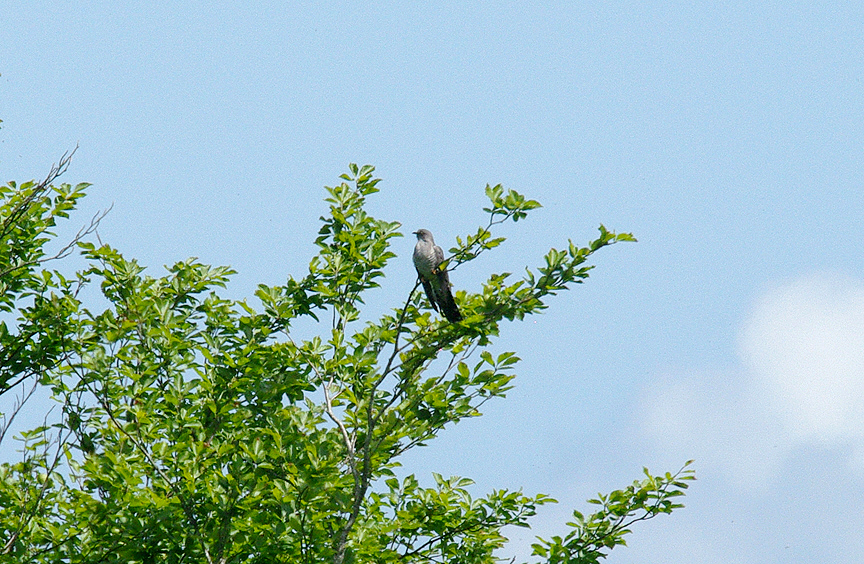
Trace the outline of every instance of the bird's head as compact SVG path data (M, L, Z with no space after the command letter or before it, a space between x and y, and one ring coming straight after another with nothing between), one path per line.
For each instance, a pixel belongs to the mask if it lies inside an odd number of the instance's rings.
M432 235L430 231L426 229L420 229L412 233L416 235L418 240L428 241L430 242L434 242Z

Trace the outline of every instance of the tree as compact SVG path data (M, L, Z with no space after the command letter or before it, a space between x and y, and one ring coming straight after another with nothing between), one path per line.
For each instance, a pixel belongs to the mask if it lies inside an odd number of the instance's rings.
M62 157L42 182L29 181L19 185L13 182L0 187L0 315L16 311L21 315L15 320L16 327L12 330L4 321L0 321L0 396L31 377L40 375L55 364L65 351L64 341L69 330L65 322L75 308L69 301L73 286L57 272L48 271L42 267L45 263L66 257L75 250L75 245L95 230L104 214L99 214L67 244L51 256L46 253L45 246L54 236L53 229L58 218L66 218L89 185L84 182L73 187L67 183L54 187L53 182L67 170L73 152Z
M480 293L456 292L464 320L451 324L431 314L415 284L402 305L377 320L360 322L364 293L376 286L393 254L389 242L400 235L398 223L374 219L364 209L366 198L378 191L372 167L352 165L340 184L328 188L329 214L323 219L307 275L278 286L258 286L257 305L218 296L233 271L189 260L173 265L163 277L148 277L141 266L110 247L78 242L91 265L77 277L81 284L98 282L110 306L98 312L76 304L64 327L63 350L45 376L63 410L56 431L70 435L62 444L68 468L45 473L39 511L0 514L0 531L7 536L6 553L26 562L336 562L491 562L506 540L500 529L509 525L526 526L539 505L553 501L549 496L499 490L477 500L468 494L469 479L434 476L436 486L424 489L413 475L398 480L394 473L402 454L431 440L449 424L480 415L482 405L510 389L517 357L511 351L494 356L487 350L502 324L545 309L547 298L589 277L588 257L604 246L634 238L600 228L600 236L585 247L573 245L547 253L544 265L514 283L508 273L491 275ZM677 473L652 476L595 501L600 510L587 517L576 512L567 535L537 542L534 553L547 562L595 562L624 540L631 524L682 506L676 502L693 476L686 467ZM487 224L456 244L444 266L452 270L505 242L491 233L497 224L522 219L540 204L500 185L485 189L490 201ZM3 467L0 499L21 503L10 492L30 478L27 467ZM309 320L320 333L304 339L298 324ZM31 435L36 445L47 428Z
M13 181L0 188L0 397L22 385L22 395L9 413L0 416L0 444L20 410L39 384L49 384L52 371L67 358L71 350L72 319L79 305L76 295L81 285L58 272L45 269L46 263L64 258L73 252L77 244L93 233L106 212L98 214L57 252L49 253L45 248L55 236L53 230L58 219L66 218L89 185L53 184L67 169L75 150L62 157L41 182L31 181L19 185ZM28 523L40 512L50 487L50 477L55 474L65 446L62 436L51 436L47 426L23 434L28 442L23 461L14 465L4 465L1 469L0 521L4 525L0 555L10 552Z

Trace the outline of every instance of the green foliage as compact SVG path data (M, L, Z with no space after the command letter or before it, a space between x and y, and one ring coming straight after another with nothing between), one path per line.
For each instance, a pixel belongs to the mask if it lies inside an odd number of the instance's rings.
M475 500L468 492L469 479L434 476L435 487L423 488L412 474L400 480L394 475L403 452L432 440L447 426L480 413L481 405L511 388L517 357L512 351L494 355L484 348L498 332L500 322L542 311L548 297L589 277L588 257L602 247L634 238L600 229L600 237L585 246L550 251L539 268L512 282L510 274L492 274L478 293L456 293L465 320L451 324L432 315L415 284L403 304L375 321L359 322L364 291L377 287L391 258L390 239L400 236L398 223L375 219L365 212L365 199L378 191L372 168L352 166L339 185L327 188L329 208L315 241L318 251L302 279L288 278L283 286L258 286L256 304L219 297L233 271L188 260L171 266L163 277L149 277L138 263L110 247L79 243L91 265L77 279L78 284L98 283L109 307L95 311L73 303L67 312L62 355L55 356L45 377L63 410L54 443L47 440L46 428L29 434L23 463L2 466L0 474L0 553L22 562L336 562L494 562L493 552L503 546L505 525L526 526L538 507L554 499L501 490ZM621 544L632 522L680 507L669 500L681 493L690 474L648 480L600 499L601 511L585 520L578 512L569 535L536 544L534 553L552 562L594 562L602 550ZM499 186L487 187L489 223L451 249L451 268L505 242L490 231L505 220L519 221L540 204ZM318 330L303 340L292 329L301 318Z
M51 184L67 168L71 154L64 157L43 182L30 181L20 184L12 182L0 187L0 314L17 313L17 318L0 320L0 396L31 376L39 376L53 365L66 351L65 339L70 330L67 321L77 309L75 297L76 284L58 273L46 270L41 266L47 261L64 257L70 253L76 242L95 228L96 220L88 229L82 230L72 242L52 256L46 256L45 246L54 236L53 230L58 218L66 218L89 185L84 183L72 187L68 183L57 186Z
M68 279L58 272L44 268L45 263L65 257L74 250L75 245L95 229L103 214L98 215L67 244L52 254L45 250L53 238L57 220L67 218L89 185L83 183L75 186L52 184L67 169L72 154L63 157L42 182L9 183L0 187L0 327L0 396L29 381L31 385L11 410L0 417L0 443L4 439L15 416L40 382L49 383L53 371L68 357L79 303L75 295L80 286L78 279ZM21 462L0 465L0 555L13 553L25 543L45 544L63 528L61 523L41 518L64 503L67 492L64 474L58 471L63 461L62 445L71 433L66 429L55 436L47 425L20 433L24 448Z
M586 517L578 511L573 511L574 521L566 524L573 529L564 537L555 536L548 540L541 539L533 545L533 554L542 557L550 564L578 563L583 564L594 564L606 556L608 551L619 545L626 545L625 538L634 523L650 519L661 514L669 514L675 509L682 508L683 504L675 502L676 498L683 496L689 482L695 479L694 472L689 467L693 461L689 461L675 474L667 473L663 476L652 476L647 468L643 469L646 479L635 482L623 490L616 490L607 495L600 494L588 502L600 506L600 510Z

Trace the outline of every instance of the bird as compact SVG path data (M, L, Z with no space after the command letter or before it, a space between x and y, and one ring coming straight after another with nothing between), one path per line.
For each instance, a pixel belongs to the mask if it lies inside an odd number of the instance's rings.
M449 277L446 269L441 269L440 265L444 260L443 250L435 244L432 233L426 229L420 229L412 233L418 237L413 254L413 261L420 280L422 284L429 302L435 311L442 313L449 322L457 322L462 320L462 316L453 298L450 287Z

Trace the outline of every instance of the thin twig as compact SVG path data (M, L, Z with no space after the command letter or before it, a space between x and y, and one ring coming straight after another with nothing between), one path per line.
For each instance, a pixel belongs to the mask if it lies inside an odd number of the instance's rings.
M51 481L51 477L60 461L61 454L64 450L68 440L72 433L71 429L64 438L62 432L57 434L57 449L51 462L45 466L45 477L33 502L33 506L25 512L15 531L14 530L9 539L3 548L2 554L8 554L14 547L15 542L23 530L25 530L34 516L38 513L46 494L49 485ZM47 460L48 450L51 446L51 441L46 441L43 455ZM50 410L45 416L43 427L47 427L47 419L50 414Z
M8 267L4 270L0 270L0 276L5 276L17 270L45 263L54 260L62 259L70 255L74 247L85 237L95 232L101 221L113 208L113 204L105 210L96 213L91 219L89 225L82 227L69 243L68 243L55 254L49 257L43 257L38 259L27 261L17 263Z
M37 378L33 383L29 391L20 398L13 406L12 411L8 416L4 414L2 416L2 423L0 423L0 443L1 445L8 430L11 426L15 418L25 404L33 394L37 388L39 383ZM10 386L10 389L14 386Z
M0 238L4 237L26 211L35 199L45 192L52 183L67 170L73 156L78 148L77 144L74 150L64 153L58 163L53 165L45 179L35 186L30 193L7 217L3 222L0 234Z

